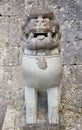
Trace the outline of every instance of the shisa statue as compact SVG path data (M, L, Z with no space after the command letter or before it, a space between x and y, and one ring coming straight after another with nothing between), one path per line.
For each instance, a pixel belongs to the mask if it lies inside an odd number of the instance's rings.
M60 45L60 37L61 39L60 27L55 15L54 14L54 13L49 10L45 5L36 5L34 6L33 6L28 17L27 18L25 22L25 24L22 28L22 47L23 51L22 68L22 72L24 81L25 89L25 96L26 116L26 123L29 124L36 124L37 122L37 97L38 99L37 92L40 90L46 91L47 92L48 110L48 118L49 124L59 124L59 114L60 94L60 90L59 92L61 82L62 74L62 64L60 54L61 50Z

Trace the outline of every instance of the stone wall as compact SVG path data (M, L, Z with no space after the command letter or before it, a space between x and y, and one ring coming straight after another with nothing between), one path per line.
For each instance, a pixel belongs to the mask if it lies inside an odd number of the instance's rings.
M8 104L12 104L13 102L17 100L21 100L22 98L23 92L23 88L21 75L21 71L20 67L21 63L21 50L20 46L21 36L21 26L23 22L24 6L24 0L0 0L0 130L1 130L2 123L4 118L6 107Z
M57 16L61 26L62 37L61 41L62 51L62 55L64 70L63 75L62 86L61 91L62 89L62 94L61 107L64 114L66 127L66 130L82 130L82 1L80 0L45 0L44 3L48 3L49 4L51 9L55 12ZM20 45L21 39L21 27L23 23L23 20L25 12L25 7L29 7L27 8L27 12L28 14L31 7L35 2L35 0L0 0L0 128L1 126L4 118L6 107L8 104L12 104L17 101L22 100L23 96L23 86L20 67L21 65L21 61L22 53Z

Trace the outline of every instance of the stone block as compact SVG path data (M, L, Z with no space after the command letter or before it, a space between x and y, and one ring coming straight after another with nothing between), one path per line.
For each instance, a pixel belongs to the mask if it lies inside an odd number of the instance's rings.
M11 98L14 99L16 99L17 98L22 100L23 98L23 90L24 88L22 76L21 67L13 67L12 70L12 84L13 92L12 90L13 93Z
M22 107L22 103L20 103L20 100L17 104L9 105L7 108L5 119L3 125L2 130L21 130L22 128L21 124L22 126L21 122L22 122L21 110L19 106L20 106Z
M21 18L17 16L11 16L10 21L11 21L10 26L10 35L9 33L10 41L10 46L14 46L12 47L16 46L20 46L21 40L21 27L23 22L23 18Z
M4 0L6 1L3 0L1 1L0 2L0 14L6 16L17 15L22 16L24 13L24 0L17 1L15 0L9 1L11 0Z
M0 48L2 48L7 45L9 45L9 28L10 18L8 17L0 17Z
M2 48L4 47L0 48L0 66L3 66L4 65L4 61L6 54L6 48Z
M21 47L19 47L19 65L23 64L22 63L23 52Z
M25 0L25 14L29 15L32 5L33 5L37 2L34 0Z
M4 93L3 89L4 83L4 81L0 81L0 98L1 98L5 97L3 96L4 94L2 93Z
M82 41L80 40L81 41L76 41L75 43L75 47L76 59L76 63L77 65L81 65L82 63Z
M6 17L6 15L10 16L11 15L11 11L12 7L11 6L11 1L7 0L3 1L5 0L1 0L0 3L0 13L1 15L5 15Z
M4 77L3 79L4 75L4 67L2 65L0 68L0 82L3 81Z
M64 117L66 124L66 130L81 130L82 128L82 115L78 113L74 113L73 111L67 110L64 112Z
M3 92L4 80L3 82L4 78L4 67L2 66L0 66L0 98L4 97L3 96Z
M0 130L2 129L2 125L4 120L6 109L8 104L12 104L13 101L5 99L7 100L4 100L1 96L0 101Z
M3 93L2 94L3 98L6 99L10 99L14 100L17 99L21 99L22 101L23 95L23 83L20 70L20 67L5 67L4 81L4 85L0 88L3 88L1 89Z
M3 62L5 66L14 66L18 65L19 51L18 47L10 47L5 49L5 54L4 61Z
M23 17L24 13L25 9L24 11L25 7L25 3L24 2L26 1L22 0L18 1L17 0L13 0L11 4L12 8L12 14L20 17L20 18Z
M73 51L70 50L66 52L66 50L65 52L63 47L62 52L62 57L63 65L72 65L76 64L75 56L75 52L72 50Z
M71 5L69 1L65 1L67 2L60 0L62 1L56 1L57 6L61 5L60 6L60 8L56 8L58 17L59 20L61 25L62 38L61 42L62 40L62 45L61 43L62 48L63 64L82 64L81 51L80 52L81 48L79 51L79 46L82 44L78 45L80 44L78 43L82 42L82 21L80 17L78 16L78 12L80 12L80 10L81 4L78 2L77 1L73 2L71 0ZM77 41L77 52L76 49L75 45ZM59 3L63 3L64 4L59 4ZM65 5L66 3L66 7ZM79 9L78 7L79 5Z
M10 96L12 92L11 89L12 91L11 87L12 89L11 84L12 86L12 69L9 67L5 67L4 69L4 73L3 82L1 83L3 83L1 87L0 87L2 90L2 95L3 99L10 99Z
M82 84L82 65L76 65L78 66L75 65L73 66L64 66L64 74L62 82L62 102L66 104L66 105L75 106L77 108L81 108L82 106L82 86L81 88Z
M0 97L0 130L1 130L4 118L5 114L6 108L5 104L4 103L3 105L4 101L2 97Z

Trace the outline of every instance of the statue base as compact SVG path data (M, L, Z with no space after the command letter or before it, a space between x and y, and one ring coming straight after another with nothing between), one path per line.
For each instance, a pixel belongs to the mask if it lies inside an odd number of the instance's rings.
M65 125L63 117L63 116L60 112L60 121L58 125L53 125L49 124L47 120L45 121L46 120L42 121L44 120L39 120L39 123L37 119L37 123L35 124L29 124L31 125L26 124L25 116L24 115L23 119L24 117L22 126L23 130L65 130Z
M22 125L23 130L65 130L65 125L63 115L61 110L59 113L59 124L57 125L49 124L48 119L48 111L47 102L47 98L46 93L43 93L43 92L39 94L37 104L37 123L35 124L31 124L29 126L26 122L26 109L24 104L23 110Z

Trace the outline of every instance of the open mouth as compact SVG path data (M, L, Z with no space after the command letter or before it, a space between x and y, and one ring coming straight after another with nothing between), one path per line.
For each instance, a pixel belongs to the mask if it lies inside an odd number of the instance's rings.
M31 32L30 34L26 33L26 38L30 38L28 39L35 38L47 38L45 37L50 38L55 38L57 33L58 32L33 32L35 33Z
M34 38L37 38L39 36L50 37L54 38L55 37L57 32L51 32L53 33L49 32L46 32L42 33L34 33Z
M48 37L48 33L34 33L34 38L38 38L36 37L41 36Z

